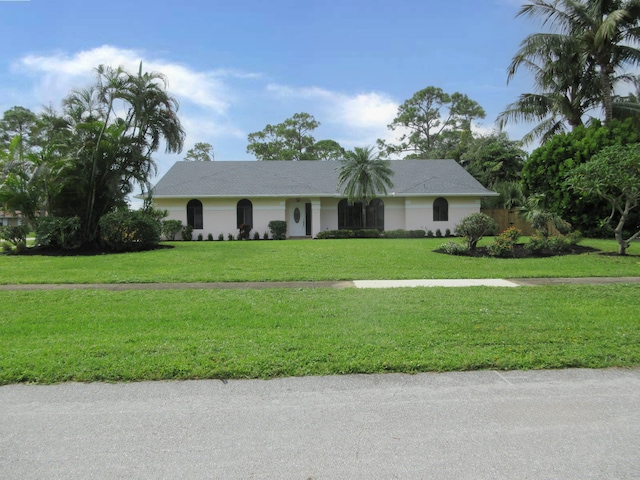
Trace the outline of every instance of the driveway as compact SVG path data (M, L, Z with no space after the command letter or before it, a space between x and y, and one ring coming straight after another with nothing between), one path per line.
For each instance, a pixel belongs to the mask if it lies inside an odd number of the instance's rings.
M480 372L404 375L400 374L289 378L270 380L155 382L124 384L64 384L49 386L18 385L0 386L0 471L5 479L119 478L310 479L636 479L640 478L640 369Z

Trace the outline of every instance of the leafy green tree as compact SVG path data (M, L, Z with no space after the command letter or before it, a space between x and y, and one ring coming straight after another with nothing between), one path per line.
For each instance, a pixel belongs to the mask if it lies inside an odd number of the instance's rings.
M571 132L554 136L550 141L533 151L523 167L522 178L526 194L541 194L545 196L546 208L567 221L586 235L603 235L607 232L593 225L593 218L604 218L610 210L607 204L595 197L578 199L568 186L567 176L575 167L588 161L594 155L607 146L632 144L640 142L640 134L629 118L623 122L613 121L608 127L595 120L589 127L580 126Z
M22 161L29 149L31 144L31 137L37 122L37 118L35 114L28 109L20 106L15 106L4 112L2 119L0 121L0 149L6 151L14 138L18 137L17 143L14 153L17 160Z
M204 142L196 142L194 147L188 150L186 155L184 158L185 161L214 161L214 154L213 147L211 144Z
M248 139L247 153L251 153L259 160L315 160L312 150L316 140L311 134L320 124L312 115L303 112L294 114L292 117L277 125L267 125L262 131L249 134Z
M476 212L464 217L458 224L455 229L456 235L463 237L471 254L475 252L477 248L477 244L484 236L495 234L498 228L496 221L490 217L482 213Z
M636 47L640 39L640 0L534 0L522 7L517 15L541 19L544 25L549 25L553 31L549 33L538 33L528 36L522 43L520 52L530 52L533 56L537 50L542 55L550 50L550 46L566 48L568 44L576 52L585 68L580 80L587 92L591 91L586 84L597 80L598 97L604 112L605 125L613 120L613 93L614 85L621 72L627 67L640 64L640 50ZM563 59L567 63L573 61L573 57Z
M333 161L343 159L346 151L339 143L333 140L322 140L315 143L311 149L313 157L318 160L325 161Z
M150 175L156 170L152 155L164 141L167 153L180 152L184 139L184 132L176 114L178 103L167 93L165 77L158 73L143 72L141 64L137 74L131 74L122 69L100 66L96 70L96 82L89 87L72 91L64 100L62 116L47 108L38 116L32 142L34 147L19 161L12 161L0 182L0 201L33 220L35 216L49 215L65 218L78 217L80 224L80 242L96 242L99 219L109 212L126 207L126 196L132 193L136 183L148 192Z
M444 154L448 158L455 157L455 150L452 145L457 148L460 144L471 139L471 125L473 120L486 117L482 107L466 95L459 93L448 94L439 88L430 86L417 92L409 99L399 106L397 115L388 127L392 131L399 129L408 132L401 135L397 144L389 143L383 140L378 140L377 144L380 151L387 155L406 154L406 158L443 158ZM451 156L446 152L453 152Z
M585 163L572 170L568 179L568 183L574 190L587 196L595 195L605 200L611 209L611 213L606 217L606 221L613 229L615 237L619 245L619 254L624 256L632 241L640 237L640 221L632 226L632 232L626 239L624 234L625 228L631 218L631 211L640 205L640 144L618 145L608 147L602 150Z
M347 151L339 169L338 184L349 202L361 202L363 211L363 226L367 226L367 207L370 201L380 194L386 195L387 189L394 187L391 178L394 173L391 168L390 161L381 159L379 154L374 154L373 147L368 146L364 148L357 147L352 151Z
M473 140L462 155L460 163L481 183L488 188L494 188L498 183L519 181L522 166L528 155L525 151L520 148L520 142L509 140L508 135L503 132L479 137Z

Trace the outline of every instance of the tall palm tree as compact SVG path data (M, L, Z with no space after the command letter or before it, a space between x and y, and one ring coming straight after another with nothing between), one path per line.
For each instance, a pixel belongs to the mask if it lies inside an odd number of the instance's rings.
M101 65L96 70L97 81L92 87L72 92L64 102L65 113L77 138L75 157L79 160L74 172L84 180L74 189L86 206L80 216L83 220L83 229L86 240L93 241L96 235L99 217L121 203L132 190L133 182L148 190L149 180L156 167L152 155L159 148L161 141L165 141L166 151L170 153L182 151L185 133L177 116L178 102L166 91L166 81L163 75L158 73L143 73L141 64L137 74L131 74L120 68L112 68Z
M508 69L508 82L510 82L520 68L525 68L533 74L534 82L537 92L522 94L517 101L510 104L498 117L497 121L501 130L508 122L540 122L522 138L523 143L529 144L536 138L541 138L543 144L554 135L583 124L583 118L587 112L599 104L600 94L595 68L589 63L585 54L581 52L577 43L573 39L551 34L538 34L533 40L530 36L521 44L521 48L514 57Z
M535 49L537 45L545 50L550 43L557 45L565 43L575 44L579 52L584 56L589 68L595 67L598 77L599 96L605 116L605 124L609 123L613 117L613 91L617 76L625 66L636 66L640 64L640 51L637 47L640 42L640 0L533 0L532 3L523 5L518 15L542 19L542 25L549 25L557 31L551 34L539 33L528 36L520 49ZM583 78L582 83L594 80L588 75Z
M364 148L357 147L352 151L346 152L344 159L340 161L338 180L338 187L342 189L349 202L362 202L364 227L367 225L366 212L368 203L379 194L387 194L387 188L393 188L391 178L394 173L390 166L390 161L381 159L379 153L374 154L373 147L368 146Z

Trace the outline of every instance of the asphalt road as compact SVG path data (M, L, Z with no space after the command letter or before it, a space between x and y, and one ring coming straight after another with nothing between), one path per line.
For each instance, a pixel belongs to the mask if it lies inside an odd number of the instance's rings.
M482 372L406 375L356 375L262 380L159 382L124 384L63 384L50 386L14 385L0 387L0 476L4 479L170 478L261 479L625 479L640 479L640 369L581 370Z

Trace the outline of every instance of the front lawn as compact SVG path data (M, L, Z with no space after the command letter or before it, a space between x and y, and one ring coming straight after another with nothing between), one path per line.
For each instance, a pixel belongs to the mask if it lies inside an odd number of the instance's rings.
M443 371L485 369L527 369L581 367L595 368L636 366L640 364L640 297L637 285L578 286L564 285L507 289L480 287L455 289L431 288L376 290L341 290L317 289L136 291L116 292L93 290L26 292L0 292L3 313L0 320L0 384L20 382L111 381L204 378L267 378L279 376L359 373Z
M165 244L172 247L147 252L90 256L51 257L43 256L0 255L0 284L19 283L87 283L267 281L381 279L465 278L574 277L611 276L640 276L640 245L633 245L626 257L593 253L544 258L510 259L456 257L432 252L446 239L350 239L345 240L197 242L173 242ZM581 244L610 253L617 252L617 244L611 240L585 240ZM486 238L481 245L491 241Z

